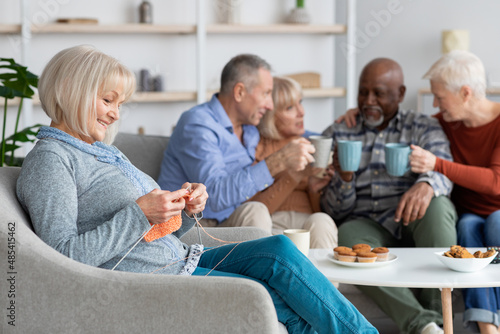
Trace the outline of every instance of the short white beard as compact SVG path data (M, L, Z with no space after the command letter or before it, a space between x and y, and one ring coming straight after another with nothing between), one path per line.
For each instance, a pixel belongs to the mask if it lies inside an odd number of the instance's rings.
M363 107L361 113L361 117L365 126L369 128L375 128L381 125L384 121L384 116L383 111L379 108L377 108L380 113L380 117L377 119L370 118L366 118L364 111L365 107Z

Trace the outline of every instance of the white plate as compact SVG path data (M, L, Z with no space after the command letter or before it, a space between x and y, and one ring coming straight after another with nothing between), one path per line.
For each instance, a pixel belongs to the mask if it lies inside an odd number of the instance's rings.
M447 257L442 254L445 252L435 252L436 257L445 265L449 268L455 271L464 272L473 272L478 271L486 267L496 256L497 252L491 256L487 258L453 258Z
M328 254L328 259L333 262L340 265L351 267L363 268L376 267L384 266L392 263L396 261L397 260L397 256L395 254L389 253L388 258L386 261L376 261L371 263L349 262L342 261L334 259L333 254L332 252L332 254Z

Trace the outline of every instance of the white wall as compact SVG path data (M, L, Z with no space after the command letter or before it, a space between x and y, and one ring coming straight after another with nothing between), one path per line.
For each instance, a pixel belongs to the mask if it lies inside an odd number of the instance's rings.
M459 29L465 29L470 31L470 50L482 59L488 74L495 74L498 79L500 75L500 24L498 16L500 12L500 1L494 0L473 1L466 0L357 0L357 53L356 60L358 77L362 67L372 59L378 57L389 57L399 62L403 68L407 90L407 95L401 107L417 109L417 91L421 88L429 87L428 80L423 80L422 76L441 55L441 34L442 30ZM398 9L393 10L394 14L386 15L391 5ZM338 103L337 114L346 106ZM338 12L345 6L345 1L339 3ZM341 52L336 56L339 64L343 56ZM338 72L340 82L345 74Z

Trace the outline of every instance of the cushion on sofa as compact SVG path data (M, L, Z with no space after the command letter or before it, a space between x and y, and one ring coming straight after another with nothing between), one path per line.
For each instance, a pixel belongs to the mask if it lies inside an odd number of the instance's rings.
M164 136L144 135L140 135L124 133L118 133L113 143L131 162L135 166L142 171L149 175L154 179L157 180L159 176L163 154L168 144L169 137Z

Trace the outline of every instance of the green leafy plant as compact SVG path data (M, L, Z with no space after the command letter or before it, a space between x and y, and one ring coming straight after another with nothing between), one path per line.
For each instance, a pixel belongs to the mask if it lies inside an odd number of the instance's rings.
M0 58L0 97L4 97L3 124L0 157L0 166L8 165L13 166L21 164L19 159L15 159L14 154L15 150L21 147L18 143L33 142L36 140L36 135L39 129L43 125L37 124L18 131L19 124L24 98L32 98L34 91L33 89L37 87L38 81L38 76L28 71L26 67L16 63L12 58ZM20 99L17 114L14 131L12 135L6 138L6 128L8 105L8 101L17 97Z
M304 4L305 0L297 0L296 3L296 7L299 8L304 8Z

